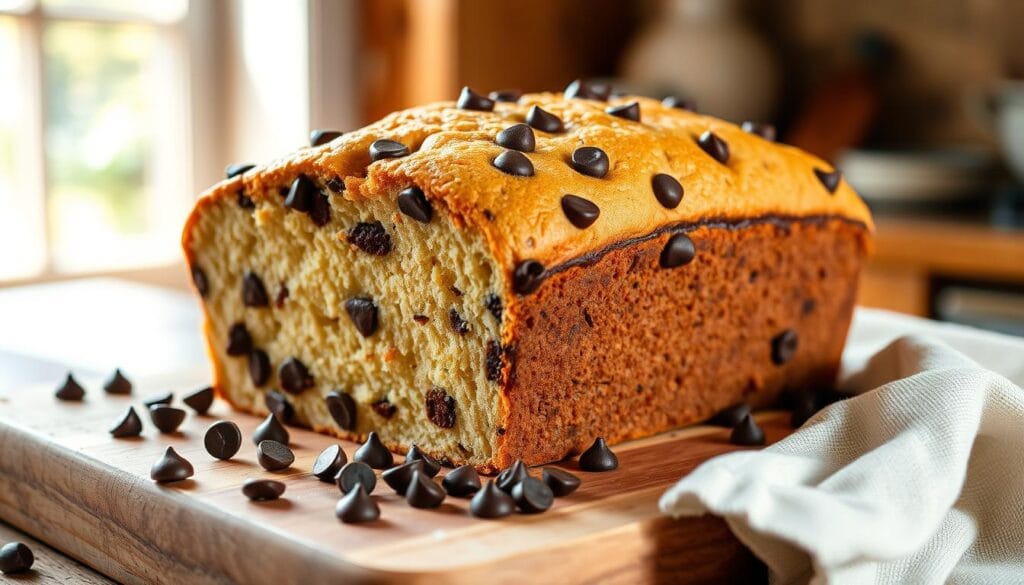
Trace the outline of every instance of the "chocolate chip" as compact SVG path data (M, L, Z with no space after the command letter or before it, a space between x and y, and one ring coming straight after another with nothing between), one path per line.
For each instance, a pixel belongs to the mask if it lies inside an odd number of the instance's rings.
M191 463L180 455L170 446L168 446L160 459L153 464L150 471L150 475L151 479L159 483L166 483L180 481L184 480L194 475L194 469Z
M689 111L696 111L696 105L694 101L690 99L682 98L675 96L668 96L662 100L662 104L667 107Z
M279 471L290 467L294 462L295 458L294 454L288 446L280 442L272 440L263 440L257 445L256 454L258 463L265 469L269 471Z
M750 121L744 121L741 126L741 129L746 132L759 136L768 141L774 142L776 139L776 129L774 125L758 123Z
M456 296L459 297L463 296L463 291L454 285L450 287L451 292Z
M488 293L484 300L484 304L487 309L499 323L501 323L503 308L501 297L494 293Z
M730 157L730 151L727 143L710 130L707 130L698 137L698 144L700 148L717 161L722 164L727 164Z
M515 510L515 502L510 495L496 487L494 480L489 480L486 485L475 494L471 501L470 510L472 515L479 518L492 519L509 516Z
M815 394L813 392L803 391L798 393L793 397L791 406L792 410L790 422L792 427L797 428L801 426L819 410Z
M502 90L491 91L488 96L492 100L496 102L517 102L522 95L522 91L518 89L504 89Z
M823 184L830 194L834 194L842 179L842 174L839 170L834 170L830 172L819 168L815 168L814 173L821 183Z
M279 421L286 424L290 422L294 415L294 410L292 406L285 395L275 390L268 390L264 396L264 401L267 408L270 413L277 417Z
M378 505L367 493L362 485L357 485L355 489L348 493L338 501L335 510L335 516L345 524L364 523L376 521L380 515L380 510Z
M369 153L370 157L373 162L389 158L397 158L407 156L410 152L408 147L398 142L387 139L378 139L371 144L369 148Z
M133 387L132 383L125 377L118 367L103 386L105 392L109 394L122 395L131 394Z
M326 183L327 188L333 192L338 193L345 191L346 187L344 182L339 176L335 176L330 178Z
M772 362L776 365L782 365L786 363L790 360L797 349L798 341L797 333L791 329L786 329L771 339L771 356Z
M597 178L604 178L608 172L610 164L607 154L602 150L598 148L590 146L585 146L576 149L572 154L570 164L572 168L581 174Z
M618 466L618 458L608 446L603 437L598 437L592 445L580 455L578 462L580 469L587 471L592 471L597 472L615 470Z
M313 130L310 134L310 147L316 147L328 143L342 136L344 134L340 131L317 129L319 130Z
M451 308L449 312L449 322L452 329L455 333L461 336L469 332L469 325L461 316L455 308Z
M308 214L312 222L318 227L322 227L330 222L330 217L331 209L330 202L326 194L321 191L318 191L312 195L310 202L310 207Z
M286 285L282 284L279 288L277 294L275 298L275 306L278 308L283 308L285 301L289 298L290 292Z
M513 287L518 294L525 295L534 292L540 285L543 279L545 270L543 265L539 262L531 259L522 262L515 268Z
M675 268L689 263L694 259L696 251L693 241L684 233L678 233L669 238L660 256L659 262L662 268Z
M532 477L527 477L514 486L510 494L518 507L524 513L538 513L543 512L550 508L554 500L554 495L552 491L544 482Z
M456 419L455 400L442 389L438 388L433 388L426 393L426 409L428 419L437 426L443 428L451 428L455 426Z
M143 401L144 406L148 409L158 405L170 405L173 400L173 394L169 391L149 397Z
M60 400L65 401L80 401L84 398L85 392L84 388L78 384L71 373L69 372L62 386L55 391L55 397Z
M380 256L385 256L392 250L392 245L391 238L381 222L377 221L371 222L359 222L348 230L346 236L349 243L370 254Z
M496 484L499 489L506 493L511 493L512 488L518 483L529 476L527 468L525 464L521 459L517 459L511 466L500 472L496 478Z
M580 229L585 229L594 223L598 218L600 214L600 210L597 205L590 201L581 197L574 195L568 194L561 197L561 205L563 212L569 221L576 227Z
M520 123L506 128L497 134L496 139L497 144L506 148L523 152L533 152L536 146L534 133L532 129L529 125Z
M346 454L340 445L335 444L327 447L319 454L314 462L312 469L313 475L323 482L333 483L337 475L341 469L348 461Z
M286 489L286 484L280 481L269 479L259 479L253 478L245 481L242 487L242 492L249 500L256 501L266 501L275 500L285 493Z
M156 428L162 433L175 433L186 417L186 411L181 409L161 404L149 407L150 418Z
M266 307L269 303L269 299L265 287L261 278L252 271L248 271L243 275L242 290L242 298L245 305L249 307Z
M405 189L400 192L397 199L397 203L400 211L407 216L417 221L424 223L430 223L433 213L431 205L420 188L413 186Z
M266 440L271 440L279 443L288 444L290 439L289 433L278 418L272 412L264 420L253 432L252 437L253 444L258 444Z
M30 570L34 562L34 556L30 548L26 545L20 542L11 542L3 545L0 549L0 572L6 575L11 575L26 572Z
M708 422L714 425L729 428L735 427L746 415L750 414L751 410L748 404L744 402L739 402L716 413Z
M378 309L371 299L357 297L345 301L344 305L345 309L356 328L363 337L370 337L375 333L378 327Z
M195 391L187 395L183 399L183 403L191 408L199 415L205 415L212 405L215 394L213 387L206 387Z
M410 482L406 488L405 495L407 503L414 508L427 509L439 507L447 495L444 489L424 473L419 470L413 470Z
M325 396L325 402L329 413L338 426L345 430L353 430L356 426L356 420L357 414L355 402L349 393L337 391L332 391Z
M535 129L549 133L560 133L565 129L562 120L557 116L535 105L529 109L525 119L528 125Z
M534 172L534 168L531 162L525 155L518 151L510 150L506 150L500 154L493 160L492 165L496 168L509 175L525 177L533 176Z
M115 438L120 438L135 437L140 435L142 430L142 423L134 408L129 406L126 412L109 432Z
M457 108L465 110L486 111L491 111L494 109L495 101L476 93L468 87L463 87L459 96L457 103Z
M220 460L228 460L238 453L242 443L242 434L237 424L230 421L219 421L212 424L207 430L204 437L204 445L207 452L213 457Z
M486 347L486 356L485 361L486 375L486 379L492 382L496 382L501 380L503 365L503 350L501 344L495 340L488 340Z
M376 485L376 476L372 468L364 462L355 461L344 464L335 477L335 481L341 493L347 494L354 490L357 486L362 486L367 493L372 493Z
M283 362L278 369L278 377L280 381L282 389L291 394L298 394L314 386L315 382L313 377L309 373L305 365L298 359L294 357L290 357Z
M391 468L385 471L381 475L381 479L399 495L405 495L408 486L412 479L413 471L422 471L424 465L423 461L413 460Z
M191 268L191 274L193 283L197 291L201 297L205 297L209 291L209 283L206 275L203 269L197 265L193 265Z
M258 387L266 384L269 379L271 372L271 367L268 355L262 349L256 349L249 354L248 368L251 379L254 385Z
M476 470L472 465L463 465L446 474L442 481L442 485L449 496L458 497L468 497L481 490L481 481L479 475Z
M414 461L422 461L424 474L432 478L438 473L441 467L440 463L435 459L421 450L414 442L409 449L405 457L405 462Z
M542 480L552 492L555 497L563 497L568 495L575 491L581 484L580 478L573 474L557 468L549 467L544 467L542 471Z
M230 164L225 167L225 175L227 179L230 179L242 175L256 166L250 163L233 163L235 164Z
M357 462L364 463L374 469L385 469L393 466L393 456L389 449L382 443L377 433L371 431L368 436L367 440L355 451L353 459Z
M239 206L244 209L254 209L255 205L254 201L247 195L244 189L240 189L237 193L237 202Z
M252 351L253 345L251 338L244 323L234 323L229 330L228 341L226 352L230 356L235 356L246 355Z
M680 203L683 197L684 191L682 185L673 176L662 173L652 176L652 188L656 198L662 206L668 209L675 209Z
M606 108L606 113L613 116L622 118L633 121L640 121L640 106L638 102L632 102L632 103Z
M754 420L751 414L748 413L734 428L730 436L730 443L743 446L759 446L765 444L765 436L763 431Z
M606 83L580 79L576 79L569 84L563 92L565 99L580 98L604 101L608 99L612 92L612 87Z
M371 404L371 409L380 416L386 419L390 419L396 412L396 407L390 403L388 399L385 398L377 401Z
M313 196L319 191L316 185L307 175L301 174L291 183L284 205L285 207L292 210L305 213L311 209Z

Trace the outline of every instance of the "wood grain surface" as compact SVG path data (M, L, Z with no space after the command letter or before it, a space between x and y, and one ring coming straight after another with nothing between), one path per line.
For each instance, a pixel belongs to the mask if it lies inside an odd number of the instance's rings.
M318 452L335 440L301 429L291 429L296 464L283 472L270 473L257 466L250 434L260 421L216 403L209 416L189 416L178 434L160 435L141 408L142 399L172 387L184 393L192 388L169 380L140 385L132 396L106 396L99 388L99 380L81 380L90 392L81 404L55 401L51 387L28 388L0 395L0 518L118 581L129 583L339 583L373 582L530 583L686 583L763 582L765 568L733 537L723 521L710 517L674 521L659 515L656 502L663 490L709 457L738 448L728 444L728 429L697 426L618 446L619 470L603 473L580 472L571 460L559 465L582 477L583 487L542 514L486 521L468 515L468 500L448 498L438 510L414 510L381 481L374 493L383 512L380 521L370 525L344 525L332 513L340 494L334 485L317 481L309 471ZM211 458L201 445L205 429L219 418L237 421L247 439L238 455L228 462ZM159 486L149 479L149 468L169 444L196 466L194 479ZM285 480L288 489L281 501L250 503L240 492L241 483L255 476ZM142 438L114 440L106 431L129 405L135 406L146 422ZM783 413L758 414L771 443L790 432ZM341 442L350 458L356 444Z

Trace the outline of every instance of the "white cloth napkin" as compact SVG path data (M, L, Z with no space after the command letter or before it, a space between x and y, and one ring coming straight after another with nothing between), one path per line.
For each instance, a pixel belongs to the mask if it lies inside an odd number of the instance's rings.
M1024 583L1024 390L1024 340L860 309L844 360L843 389L861 394L823 410L788 438L763 450L736 452L709 460L666 492L659 503L663 511L675 517L711 513L724 517L735 535L768 565L771 583ZM902 336L875 353L886 337L905 332L918 333Z

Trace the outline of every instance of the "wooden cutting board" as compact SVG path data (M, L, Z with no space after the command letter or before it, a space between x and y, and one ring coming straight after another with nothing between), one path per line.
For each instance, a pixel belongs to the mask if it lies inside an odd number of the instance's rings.
M624 583L763 582L765 568L731 534L723 521L710 517L674 521L658 514L657 500L667 487L708 458L738 448L729 444L727 429L697 426L617 446L620 469L603 473L580 472L571 461L560 465L582 477L582 487L544 514L485 521L469 516L467 500L448 498L439 510L414 510L381 481L374 493L381 507L381 520L371 525L344 525L332 513L340 494L335 485L317 481L309 471L318 452L335 440L308 431L291 429L296 464L284 473L267 473L255 463L255 448L248 438L260 419L234 412L218 400L209 416L190 416L175 435L159 435L140 407L143 399L168 388L189 389L182 382L137 385L134 396L106 396L96 380L81 380L90 392L83 403L67 403L54 400L51 386L0 393L0 518L119 581L130 583L263 583L286 584L379 582L410 583L556 583L579 582ZM237 421L247 441L232 461L213 460L201 446L205 429L218 418ZM168 444L192 462L196 470L193 480L157 486L149 478L149 468ZM288 489L281 501L250 503L240 492L241 483L256 476L285 480ZM113 439L106 431L131 403L147 425L140 439ZM758 418L772 443L790 432L783 412L759 413ZM355 444L342 443L351 458Z

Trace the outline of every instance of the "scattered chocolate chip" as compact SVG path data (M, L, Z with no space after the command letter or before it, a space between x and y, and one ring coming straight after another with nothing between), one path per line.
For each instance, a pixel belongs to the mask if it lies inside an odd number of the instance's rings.
M34 563L34 557L33 553L29 547L23 543L19 542L11 542L3 545L0 549L0 572L6 575L12 575L29 571Z
M392 158L397 158L407 156L410 152L408 147L398 142L387 139L378 139L371 144L369 148L369 154L372 162L378 161L383 159Z
M235 164L230 164L225 167L225 175L227 179L230 179L242 175L256 166L250 163L233 163Z
M581 484L580 478L573 474L558 468L548 467L544 467L542 471L542 480L552 492L555 497L563 497L568 495L575 491Z
M396 412L396 407L390 403L388 399L384 398L371 404L371 407L375 413L386 419L390 419Z
M254 201L247 195L244 189L240 189L237 193L237 202L239 206L243 209L254 209L255 205Z
M313 130L310 134L310 147L316 147L328 143L342 136L344 134L340 131L317 129L319 130Z
M442 485L449 496L458 497L469 497L481 489L481 481L479 475L476 470L472 465L463 465L446 474L442 481Z
M529 294L535 291L540 285L543 279L545 268L540 262L530 259L522 262L517 266L514 272L514 289L518 294L523 295Z
M275 416L281 422L287 424L292 420L294 413L294 409L284 394L275 390L268 390L264 395L265 404L269 412Z
M244 323L239 322L232 325L229 331L227 348L226 351L229 356L237 356L246 355L252 351L253 345L251 338Z
M271 367L268 355L262 349L255 349L249 355L248 368L252 382L257 387L265 385L269 379L271 372Z
M607 154L602 150L598 148L590 146L585 146L576 149L572 154L570 164L572 168L581 174L597 178L604 178L608 172L610 164Z
M670 237L661 253L659 262L662 268L675 268L689 263L694 259L696 251L693 241L684 233L679 233Z
M284 306L285 302L290 296L290 292L287 286L283 284L281 284L278 290L278 292L275 298L275 306L280 309Z
M157 405L170 405L173 400L173 393L169 392L165 392L149 397L142 402L147 409Z
M381 479L399 495L404 496L409 485L414 471L423 471L424 462L416 459L391 468L385 471L381 475Z
M682 186L677 179L670 175L662 173L652 176L652 188L656 198L662 206L668 209L675 209L680 203L683 197L684 191Z
M313 196L319 191L314 181L304 174L300 174L291 184L286 198L284 204L285 207L292 210L305 213L311 209Z
M598 218L600 214L600 210L598 206L591 201L575 195L568 194L561 197L561 205L563 212L569 221L576 227L580 229L585 229L594 223Z
M534 129L550 133L558 133L564 131L564 126L562 120L557 116L535 105L529 109L525 119L528 125Z
M592 471L597 472L615 470L618 466L618 458L608 446L603 437L598 437L590 447L580 455L578 463L580 468L585 471Z
M486 379L492 382L496 382L501 380L503 365L503 350L500 342L493 340L488 340L486 347L486 356L485 361L486 375Z
M469 332L469 326L454 307L449 310L449 322L452 329L455 333L461 336Z
M357 414L355 402L349 393L337 391L332 391L325 396L325 402L329 413L339 427L345 430L353 430L356 426L356 418Z
M126 412L109 432L115 438L120 438L135 437L140 435L142 430L142 423L134 408L129 406Z
M378 325L378 309L371 299L367 298L356 297L345 301L344 305L345 309L356 328L363 337L370 337L376 332Z
M489 98L476 93L468 87L463 87L457 102L457 108L465 110L486 111L491 111L494 109L495 101Z
M259 479L253 478L245 481L242 487L242 492L249 500L256 501L268 501L278 499L286 490L286 484L280 481L269 479Z
M341 493L347 494L357 487L361 485L367 493L372 493L375 488L377 482L375 473L371 467L365 463L360 461L353 461L343 465L335 477L335 481Z
M327 447L318 455L312 467L312 472L315 477L324 482L333 482L343 466L348 462L347 455L338 443Z
M433 388L426 393L426 409L428 419L437 426L443 428L451 428L455 426L456 418L456 407L454 398L447 394L445 390L438 388Z
M377 221L371 222L360 222L348 230L346 236L349 243L370 254L380 256L385 256L392 250L392 245L391 238L381 222Z
M366 492L362 485L357 485L355 489L349 492L338 501L335 510L336 517L344 523L364 523L376 521L380 516L380 510L378 504Z
M105 392L109 394L122 395L131 394L133 386L131 382L124 376L119 368L116 369L112 375L103 386Z
M754 420L751 414L748 413L734 428L730 436L730 443L743 446L759 446L765 444L765 436L763 431Z
M519 123L504 129L497 134L496 139L497 144L506 148L523 152L533 152L536 146L534 133L531 127L527 124Z
M746 132L759 136L768 141L774 142L776 139L776 129L774 125L770 124L765 124L749 121L744 121L741 126L741 129Z
M252 271L247 271L243 277L242 290L242 296L244 304L249 307L265 307L270 303L262 279Z
M640 121L640 106L638 102L632 102L632 103L606 108L606 113L613 116L622 118L633 121Z
M205 415L213 404L215 393L213 387L206 387L186 395L183 399L183 403L191 408L199 415Z
M256 454L258 463L265 469L269 471L277 471L285 469L291 466L294 462L295 458L294 454L288 446L280 442L272 440L263 440L257 444Z
M707 130L698 137L698 144L700 148L717 161L722 164L727 164L730 157L730 151L727 143L710 130Z
M400 211L407 216L422 223L430 223L433 213L431 205L420 188L413 186L403 190L398 194L397 203Z
M150 418L156 428L162 433L175 433L186 417L186 411L167 405L159 404L149 407Z
M503 90L490 91L488 97L496 102L517 102L522 95L522 91L518 89L503 89Z
M422 461L424 474L432 478L437 475L441 467L440 463L435 459L423 451L413 442L405 457L405 462L414 461Z
M708 422L714 425L729 428L735 427L746 415L750 414L751 410L748 404L744 402L739 402L716 413Z
M782 365L786 363L790 360L797 349L798 341L797 333L791 329L786 329L771 339L771 356L772 362L776 365Z
M212 424L207 430L204 437L204 445L207 452L213 457L220 460L229 460L241 449L242 439L242 434L237 424L230 421L219 421Z
M393 466L393 456L389 449L382 443L377 433L371 431L368 436L367 440L355 451L353 459L357 462L364 463L374 469L385 469Z
M194 469L191 463L180 455L170 446L168 446L160 459L153 464L150 473L151 479L159 483L166 483L180 481L184 480L194 475Z
M830 172L819 168L815 168L814 173L821 183L823 184L830 194L834 194L842 179L842 174L839 170L834 170Z
M489 480L486 485L475 494L471 501L470 510L472 515L479 518L492 519L509 516L515 510L515 502L510 495L498 488L493 480Z
M78 384L71 373L69 372L62 386L57 389L55 393L56 398L63 401L80 401L84 398L85 392L84 388Z
M407 503L414 508L427 509L438 507L443 501L447 495L444 489L423 472L419 470L413 470L411 479L406 488L405 495Z
M534 175L534 168L528 157L518 151L512 150L506 150L500 154L493 160L492 165L496 168L507 174L515 176L528 177Z
M667 107L689 111L696 111L696 105L694 101L690 99L681 98L676 96L668 96L662 100L662 104Z
M518 507L524 513L538 513L543 512L550 508L554 500L554 495L552 490L542 481L532 477L528 477L514 485L510 494Z
M326 181L326 185L329 190L333 192L338 193L345 191L346 187L344 182L339 176L335 176Z
M310 203L310 207L308 214L312 222L318 227L322 227L330 222L330 218L331 208L329 199L326 194L321 191L317 191L311 198Z
M563 92L566 99L579 98L589 99L601 101L606 101L610 96L612 92L612 88L610 84L594 81L580 79L576 79L569 84Z
M792 410L790 422L795 429L801 426L819 410L815 394L812 392L804 391L798 393L793 397L791 407Z
M279 443L288 444L290 439L289 433L278 418L272 412L264 420L254 431L252 435L252 440L254 444L258 444L266 440L271 440Z
M529 476L527 468L525 464L521 459L517 459L512 465L499 473L495 480L498 488L505 493L511 493L512 488L518 483Z
M487 309L499 323L501 323L503 308L501 297L494 293L488 293L484 300L484 304Z
M201 297L205 297L209 291L209 283L206 275L203 269L197 265L193 265L191 268L191 274L193 283L197 291Z
M282 389L291 394L298 394L314 386L315 382L305 365L298 359L294 357L290 357L283 362L278 369L278 377L280 381Z

